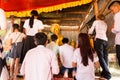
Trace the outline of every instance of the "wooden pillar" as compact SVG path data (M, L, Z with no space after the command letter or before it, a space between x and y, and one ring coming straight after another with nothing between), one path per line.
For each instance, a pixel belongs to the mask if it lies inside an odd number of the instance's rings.
M96 19L97 19L98 14L99 10L98 12L98 7L97 0L94 0L93 7L94 5L94 11Z

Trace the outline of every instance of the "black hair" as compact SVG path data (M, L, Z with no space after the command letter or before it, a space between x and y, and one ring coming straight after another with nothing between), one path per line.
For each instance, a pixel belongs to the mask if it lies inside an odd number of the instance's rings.
M13 31L14 33L15 29L19 30L19 25L17 24L13 24Z
M31 13L30 21L29 22L30 28L34 27L33 26L34 20L34 16L38 16L38 12L36 10L32 10Z
M108 7L109 10L111 6L115 3L116 3L120 5L120 1L113 1L113 3L112 1Z
M0 51L2 54L3 51L2 40L0 38Z
M67 38L63 38L63 41L62 39L63 44L66 43L70 42L69 41L69 39Z
M56 36L58 35L55 34L51 35L51 39L52 41L56 41L58 37Z
M36 44L39 45L45 45L47 40L47 35L45 33L41 32L40 32L36 34L35 35L34 39Z
M93 60L93 54L92 47L91 47L89 38L88 34L84 33L80 33L78 36L78 46L80 49L80 54L82 58L82 61L79 63L83 63L84 66L87 66L88 64L89 59L88 61L88 59L89 57L92 62Z

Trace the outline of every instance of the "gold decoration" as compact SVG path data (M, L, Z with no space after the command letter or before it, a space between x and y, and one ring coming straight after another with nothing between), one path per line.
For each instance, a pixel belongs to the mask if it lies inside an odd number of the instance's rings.
M63 37L60 33L60 26L57 24L52 24L50 30L52 33L56 34L58 38L56 42L58 45L62 45L62 41Z
M39 13L44 12L49 12L57 10L62 10L64 8L73 7L78 6L84 4L86 4L92 2L92 0L80 0L78 1L70 2L57 5L47 7L39 8L36 9ZM6 16L9 17L11 16L9 15L15 15L13 16L21 17L30 16L30 14L31 10L26 10L28 11L22 11L18 12L16 11L6 12Z

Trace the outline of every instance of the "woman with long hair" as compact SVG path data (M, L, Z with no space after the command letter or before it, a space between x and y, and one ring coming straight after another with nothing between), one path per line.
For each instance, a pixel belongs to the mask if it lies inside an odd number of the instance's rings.
M39 32L43 32L42 31L44 28L42 21L41 21L37 19L38 17L38 12L36 10L32 10L31 12L31 16L30 19L27 19L24 24L23 26L25 30L25 34L27 35L26 39L24 41L23 51L21 57L21 64L23 60L27 51L30 49L34 48L36 45L34 43L34 35Z
M73 64L72 62L73 67L77 67L77 69L75 77L76 80L95 80L94 69L94 62L95 62L99 61L96 59L95 61L93 54L94 52L90 44L90 42L88 34L84 33L80 33L78 37L78 48L74 51L73 60Z

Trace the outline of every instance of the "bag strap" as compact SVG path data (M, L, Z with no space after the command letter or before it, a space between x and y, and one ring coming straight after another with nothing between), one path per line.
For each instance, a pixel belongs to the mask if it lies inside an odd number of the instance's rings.
M22 33L20 33L18 37L16 39L14 43L16 42Z

